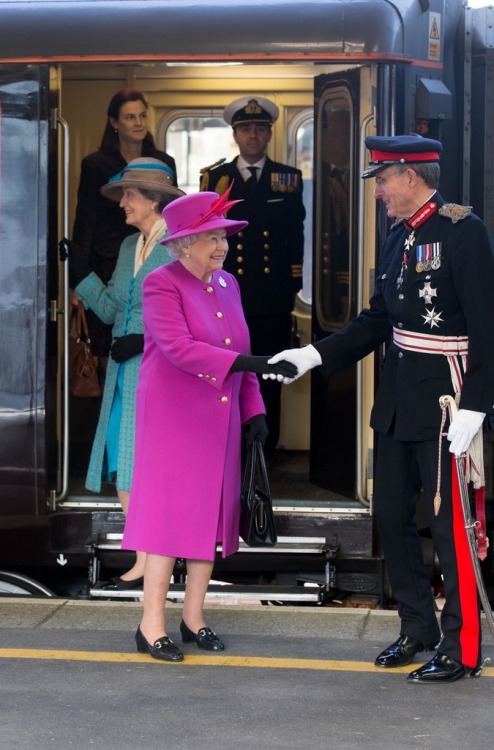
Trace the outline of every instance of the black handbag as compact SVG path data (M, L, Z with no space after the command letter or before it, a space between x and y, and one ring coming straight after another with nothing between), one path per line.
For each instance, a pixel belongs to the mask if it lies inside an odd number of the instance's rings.
M271 496L264 455L263 448L259 441L254 441L248 448L242 486L240 520L240 536L248 546L274 546L277 542L277 536L275 527Z

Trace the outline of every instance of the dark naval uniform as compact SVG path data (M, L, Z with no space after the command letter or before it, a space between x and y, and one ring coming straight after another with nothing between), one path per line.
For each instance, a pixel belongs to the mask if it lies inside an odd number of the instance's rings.
M240 286L243 307L250 332L252 355L272 354L290 345L291 317L296 292L301 289L304 240L303 227L305 212L302 200L302 174L299 170L267 158L255 189L251 192L236 166L238 157L231 162L202 171L201 189L223 193L234 182L228 199L244 201L229 209L229 218L249 221L248 227L229 239L229 251L224 268L235 276ZM280 384L275 381L261 379L261 388L266 407L271 444L276 445L279 431L279 404Z
M215 191L222 195L234 181L229 200L243 200L229 210L229 218L249 220L249 226L229 240L229 252L225 262L225 269L235 275L240 286L244 311L247 316L290 314L293 309L295 293L302 288L302 268L304 243L303 226L305 211L302 200L302 174L300 170L271 160L267 158L255 190L250 195L243 178L236 167L237 156L233 161L204 171L201 180L201 190Z
M438 651L470 668L480 663L480 621L473 567L464 541L466 537L460 509L452 500L452 458L447 440L443 439L441 469L441 506L437 516L432 508L438 477L438 455L441 414L438 397L458 391L456 379L463 380L459 408L486 413L494 409L494 307L491 300L494 287L494 247L484 223L467 208L445 203L437 191L412 218L394 225L384 245L378 265L375 289L368 309L363 310L345 329L314 345L322 357L323 372L328 375L353 363L390 339L370 424L379 433L375 482L375 514L394 597L398 601L403 633L425 644L435 644L440 638L429 581L414 520L416 502L423 487L429 523L443 574L446 601L441 618L442 640Z

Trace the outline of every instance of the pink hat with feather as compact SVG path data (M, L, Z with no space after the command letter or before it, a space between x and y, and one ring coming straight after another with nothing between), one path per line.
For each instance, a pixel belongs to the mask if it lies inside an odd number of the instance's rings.
M227 191L221 196L215 192L202 192L186 195L173 201L164 208L162 214L167 226L169 234L159 241L162 245L170 241L193 234L221 229L225 229L228 236L242 230L248 225L247 221L225 219L225 213L240 200L227 201L233 182Z

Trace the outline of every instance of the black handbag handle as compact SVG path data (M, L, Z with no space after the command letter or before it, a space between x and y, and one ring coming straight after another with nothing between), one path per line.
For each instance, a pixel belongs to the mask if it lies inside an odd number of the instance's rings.
M257 464L259 471L259 476L262 483L262 487L260 487L264 492L267 496L271 497L271 493L267 471L265 459L263 446L259 440L254 440L254 444L257 455Z
M271 497L271 494L264 453L263 447L259 440L254 440L248 449L242 487L242 497L253 494L257 482L258 487L266 496Z

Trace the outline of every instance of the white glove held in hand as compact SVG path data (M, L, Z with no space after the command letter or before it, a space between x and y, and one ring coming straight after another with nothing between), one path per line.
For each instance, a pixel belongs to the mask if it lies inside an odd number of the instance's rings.
M451 443L449 451L457 456L464 454L468 449L472 440L480 428L485 417L484 413L464 409L460 409L457 414L453 419L450 425L447 436Z
M274 364L282 360L287 360L296 366L298 371L296 377L292 378L284 378L282 383L288 384L299 378L306 373L309 369L322 364L321 356L317 350L311 345L304 346L306 347L285 350L275 355L268 360L268 364ZM263 374L263 379L275 379L276 376L269 374Z

